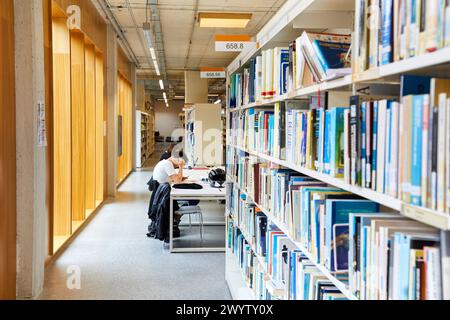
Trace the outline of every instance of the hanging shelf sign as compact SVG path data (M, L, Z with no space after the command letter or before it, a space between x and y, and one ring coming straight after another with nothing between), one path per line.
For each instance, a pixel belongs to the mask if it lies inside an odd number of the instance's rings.
M226 75L225 68L201 68L200 71L200 77L203 79L217 79L226 78Z
M248 35L216 35L215 39L216 43L215 48L216 46L216 52L239 52L244 51L253 46L255 43L251 41L251 37Z

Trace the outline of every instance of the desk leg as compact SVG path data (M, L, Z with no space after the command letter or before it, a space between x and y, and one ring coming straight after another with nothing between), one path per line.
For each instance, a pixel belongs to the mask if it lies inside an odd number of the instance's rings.
M173 209L173 200L171 196L170 201L170 226L169 230L170 248L170 252L173 252L173 217L174 216Z

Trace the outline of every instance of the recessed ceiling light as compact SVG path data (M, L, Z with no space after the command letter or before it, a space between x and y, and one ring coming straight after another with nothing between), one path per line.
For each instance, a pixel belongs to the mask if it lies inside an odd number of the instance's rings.
M208 12L199 13L199 19L200 27L207 28L245 28L248 24L252 18L252 14L242 13L220 13Z
M159 82L161 90L165 90L164 87L164 85L163 80L159 80Z

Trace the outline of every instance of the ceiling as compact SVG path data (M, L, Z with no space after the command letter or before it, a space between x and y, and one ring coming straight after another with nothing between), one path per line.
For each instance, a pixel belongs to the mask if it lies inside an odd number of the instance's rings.
M215 34L248 34L254 37L260 30L287 0L104 0L122 30L129 45L139 65L138 74L139 79L146 79L146 85L155 98L162 98L162 92L157 81L161 78L165 80L166 87L171 87L169 97L180 96L184 95L184 70L197 70L201 67L226 67L236 57L237 53L216 52L214 38ZM245 29L234 29L200 28L197 20L199 12L228 12L253 13L252 19ZM157 76L153 66L142 29L142 25L147 19L151 22L157 56L161 72L161 77ZM225 90L224 80L210 80L210 94L223 94ZM145 10L149 2L149 10Z

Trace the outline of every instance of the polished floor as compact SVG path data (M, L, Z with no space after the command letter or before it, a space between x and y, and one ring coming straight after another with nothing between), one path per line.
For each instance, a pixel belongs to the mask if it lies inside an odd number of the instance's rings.
M115 200L105 205L58 259L47 268L45 287L40 299L111 300L127 299L138 300L219 300L231 298L225 280L225 255L220 253L170 254L160 241L149 239L145 235L148 222L146 214L148 206L149 193L145 185L151 175L150 170L133 173L123 184Z

